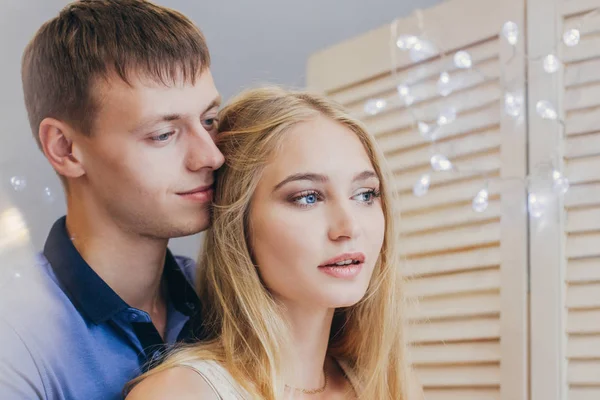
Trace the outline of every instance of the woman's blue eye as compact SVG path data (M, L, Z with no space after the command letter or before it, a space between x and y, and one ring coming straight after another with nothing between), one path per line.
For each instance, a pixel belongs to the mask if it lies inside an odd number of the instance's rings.
M368 204L373 203L374 199L380 196L379 192L375 190L368 190L370 191L363 192L356 195L355 198L360 201L364 202Z
M320 200L320 196L316 193L305 193L307 194L302 194L298 196L293 199L293 202L301 206L311 206L315 204Z

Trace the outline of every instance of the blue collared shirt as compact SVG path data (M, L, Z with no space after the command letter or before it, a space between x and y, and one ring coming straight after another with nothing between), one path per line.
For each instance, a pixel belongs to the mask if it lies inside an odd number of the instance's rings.
M166 335L164 343L147 313L129 306L91 269L74 247L68 235L64 217L56 222L50 232L42 254L37 257L38 262L0 279L0 383L0 396L1 400L26 399L121 400L124 385L143 371L144 366L169 345L179 341L193 340L201 332L198 326L200 303L192 285L195 265L190 259L174 256L167 250L163 279L168 289L168 309Z

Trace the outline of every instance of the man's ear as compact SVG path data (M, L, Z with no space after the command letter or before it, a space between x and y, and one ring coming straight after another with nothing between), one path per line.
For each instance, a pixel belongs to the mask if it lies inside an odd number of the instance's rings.
M59 120L52 118L46 118L40 123L39 132L39 136L42 149L46 157L57 173L67 178L76 178L86 174L82 162L82 155L73 141L76 132L67 124Z

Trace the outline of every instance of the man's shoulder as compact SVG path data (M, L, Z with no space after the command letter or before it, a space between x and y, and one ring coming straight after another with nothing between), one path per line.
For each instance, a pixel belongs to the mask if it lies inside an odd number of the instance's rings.
M0 317L18 331L32 331L48 325L48 323L59 318L64 318L64 314L70 312L72 308L67 296L62 289L51 269L47 259L41 254L37 254L33 262L27 265L22 265L16 269L3 271L0 277Z

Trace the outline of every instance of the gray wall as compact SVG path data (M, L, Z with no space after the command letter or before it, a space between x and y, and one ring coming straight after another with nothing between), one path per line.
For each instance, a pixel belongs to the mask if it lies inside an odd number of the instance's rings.
M196 22L206 35L213 59L213 73L218 87L226 100L242 88L264 82L271 82L294 86L304 86L306 60L311 53L380 26L391 21L396 17L410 14L415 8L426 8L442 0L285 0L225 1L159 0L157 3L180 10ZM45 21L55 15L69 1L59 0L3 0L0 18L0 40L2 51L1 71L0 114L2 125L0 141L0 195L7 200L2 202L0 212L11 204L19 209L25 218L35 249L42 247L49 228L54 220L65 213L64 199L59 181L37 148L30 132L23 104L20 81L20 60L23 49L38 27ZM171 247L177 252L195 257L199 247L199 237L173 240ZM10 181L13 176L24 177L27 186L22 191L14 191Z

